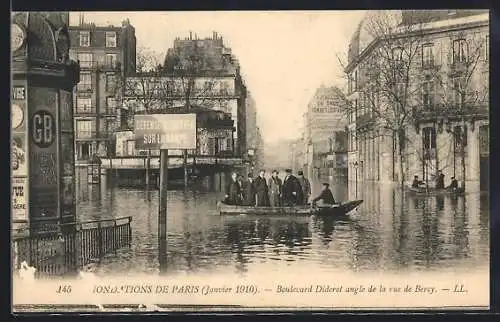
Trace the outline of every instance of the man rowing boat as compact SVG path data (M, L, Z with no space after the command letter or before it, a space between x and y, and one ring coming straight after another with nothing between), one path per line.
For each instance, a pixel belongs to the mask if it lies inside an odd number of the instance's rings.
M317 201L322 200L324 204L326 204L331 205L336 204L335 200L331 191L329 188L329 184L327 183L323 183L323 189L318 197L317 197L312 200L312 204L315 205Z

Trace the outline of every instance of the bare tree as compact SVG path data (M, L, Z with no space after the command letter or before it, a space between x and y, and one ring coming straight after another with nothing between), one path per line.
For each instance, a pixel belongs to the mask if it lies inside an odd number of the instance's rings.
M365 18L362 33L371 38L363 53L359 53L367 56L357 66L356 77L351 74L347 75L350 86L359 92L357 107L350 99L346 103L346 112L356 114L356 123L363 126L370 125L373 129L366 134L371 137L389 137L393 143L399 169L399 182L403 187L406 177L406 171L405 166L407 158L416 151L408 147L412 143L407 133L408 128L415 125L416 120L414 111L419 109L424 83L420 79L422 64L422 49L427 37L425 30L429 17L420 11L403 11L402 17L399 12L391 11L381 11L373 12ZM437 73L437 69L429 68L426 74L427 78L433 79ZM349 66L341 61L344 68Z
M455 36L449 39L452 46L447 58L450 65L448 70L440 72L437 76L438 84L438 93L440 101L438 105L438 112L446 124L446 131L453 136L453 159L458 153L460 161L462 178L461 182L462 188L465 188L466 174L466 159L468 123L473 127L476 120L488 118L488 107L489 92L488 75L489 71L488 64L488 33L477 33L476 34L459 37Z

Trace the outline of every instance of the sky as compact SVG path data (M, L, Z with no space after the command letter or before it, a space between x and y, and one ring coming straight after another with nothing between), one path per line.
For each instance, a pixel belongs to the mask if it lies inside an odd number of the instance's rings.
M299 137L303 121L302 117L316 89L322 85L329 86L335 85L345 86L339 56L345 59L350 39L366 11L312 11L260 12L256 11L192 12L157 12L84 12L85 22L93 22L97 25L119 25L127 17L136 30L137 48L143 47L164 55L176 37L188 37L190 30L200 38L211 37L214 30L223 37L225 46L231 48L233 54L238 58L247 87L256 102L258 123L266 143L274 143ZM70 24L77 25L79 13L70 13Z

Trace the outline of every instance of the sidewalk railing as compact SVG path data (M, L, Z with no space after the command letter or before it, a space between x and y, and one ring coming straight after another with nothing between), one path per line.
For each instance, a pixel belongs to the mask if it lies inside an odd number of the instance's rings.
M114 253L120 248L131 247L131 226L132 216L111 219L97 220L68 223L57 225L58 229L23 237L13 238L13 259L14 269L18 269L23 261L37 270L35 276L39 277L44 276L65 275L75 273L84 266L100 259L109 254Z

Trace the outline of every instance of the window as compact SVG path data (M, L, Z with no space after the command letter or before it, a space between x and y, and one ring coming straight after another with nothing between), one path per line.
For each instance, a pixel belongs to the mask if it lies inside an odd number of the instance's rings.
M105 61L106 67L110 67L112 68L116 67L116 63L117 55L115 54L106 54L105 59Z
M422 91L422 101L425 109L432 109L435 105L434 83L432 80L431 80L425 80L423 84Z
M91 75L92 74L88 73L81 72L80 75L80 81L77 88L80 91L90 91L92 90L92 86Z
M114 113L115 109L116 109L117 103L115 97L107 97L106 100L106 108L108 113Z
M455 147L455 151L457 152L461 152L463 148L467 147L467 126L463 126L465 127L463 129L462 126L455 126L453 131Z
M89 47L90 45L90 32L88 31L80 31L79 36L79 42L81 47Z
M92 99L90 98L85 98L77 97L76 100L76 113L91 113L92 111Z
M113 74L108 74L110 73L106 74L106 91L114 91L116 88L116 76Z
M91 138L92 134L92 125L93 125L91 120L77 120L76 123L76 134L77 138Z
M353 90L356 91L357 91L358 87L358 74L357 69L354 73L353 86Z
M436 131L434 127L426 127L422 129L423 146L424 150L424 157L427 159L431 158L435 158L436 140Z
M467 61L468 49L467 43L465 39L460 39L458 40L454 40L453 43L453 63L455 64L460 63L464 63Z
M107 32L105 33L106 41L106 47L115 47L117 46L116 37L116 32Z
M402 61L403 51L404 50L400 47L397 47L392 49L392 56L393 60L397 62Z
M90 53L78 53L77 58L81 67L85 68L89 68L92 67L92 54Z
M405 98L405 84L403 83L397 83L395 86L395 93L394 93L396 100L396 102L403 102Z
M422 50L422 67L426 68L434 66L434 60L433 45L431 44L426 44L428 45L423 45Z
M463 78L459 77L457 77L453 79L453 93L454 97L453 97L455 105L458 108L462 108L463 103L465 100L465 90L463 82Z

